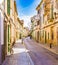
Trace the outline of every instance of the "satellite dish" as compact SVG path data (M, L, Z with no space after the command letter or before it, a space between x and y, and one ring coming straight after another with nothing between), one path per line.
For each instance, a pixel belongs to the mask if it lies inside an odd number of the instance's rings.
M0 0L0 5L3 1L4 0Z

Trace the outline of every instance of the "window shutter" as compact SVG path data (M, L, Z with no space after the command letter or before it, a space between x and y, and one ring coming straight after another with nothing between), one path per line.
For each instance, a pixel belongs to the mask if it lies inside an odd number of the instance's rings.
M7 14L10 15L10 0L7 0Z

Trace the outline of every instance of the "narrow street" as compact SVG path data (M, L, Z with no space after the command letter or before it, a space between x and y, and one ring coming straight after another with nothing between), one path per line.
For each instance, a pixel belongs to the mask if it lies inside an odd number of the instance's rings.
M42 47L33 40L29 38L26 38L24 41L26 48L30 51L27 53L29 53L31 58L34 63L34 65L58 65L58 55L53 54L53 53L46 49Z
M3 64L1 65L58 65L58 55L54 54L48 50L40 46L40 44L39 44L32 39L31 39L28 37L24 39L24 43L22 45L22 40L19 40L17 41L12 49L12 54L7 56Z
M47 0L49 1L45 0L0 0L0 65L58 65L58 0Z

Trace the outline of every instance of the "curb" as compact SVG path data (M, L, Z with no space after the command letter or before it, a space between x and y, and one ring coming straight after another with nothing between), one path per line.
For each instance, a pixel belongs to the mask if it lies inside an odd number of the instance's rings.
M43 45L39 43L37 44L40 45L42 47L43 47L53 53L57 55L58 55L58 53L57 52L52 50L52 47L50 50L50 48ZM37 43L36 40L35 42ZM32 40L33 40L33 39L32 38Z
M45 45L38 44L48 50L57 55L58 55L58 53L49 48L44 46Z

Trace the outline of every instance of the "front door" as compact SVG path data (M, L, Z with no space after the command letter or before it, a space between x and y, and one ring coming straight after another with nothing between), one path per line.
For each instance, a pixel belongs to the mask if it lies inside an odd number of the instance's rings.
M54 35L53 26L51 28L51 43L53 44L54 39Z
M8 40L7 47L8 45L8 50L7 51L9 55L10 53L10 25L8 25L8 36L7 34L8 38L7 42Z
M46 30L45 33L45 44L47 42L46 37Z

